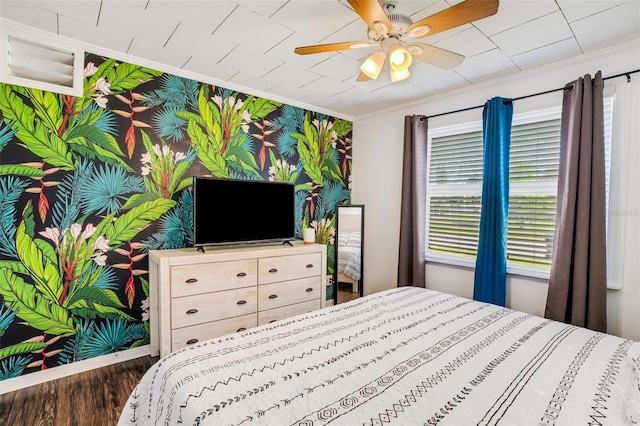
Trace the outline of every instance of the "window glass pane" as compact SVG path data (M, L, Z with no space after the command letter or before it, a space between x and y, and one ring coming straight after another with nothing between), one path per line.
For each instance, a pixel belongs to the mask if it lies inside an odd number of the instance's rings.
M511 134L510 157L510 183L529 182L552 181L557 180L559 163L560 120L556 119L513 126Z
M478 131L432 138L431 142L431 157L429 169L429 184L456 184L477 183L482 181L482 131Z
M510 152L510 187L507 261L509 266L550 270L555 228L556 200L555 196L559 167L560 135L560 108L555 108L521 115L512 128ZM451 129L452 134L443 134L446 130L430 140L427 197L429 210L426 247L428 254L456 258L476 258L481 201L480 197L482 178L482 130L468 131L479 128L461 122L459 127ZM613 98L607 96L604 100L604 121L607 200L610 159Z
M428 243L428 251L435 254L440 254L474 258L476 255L480 213L480 196L435 196L430 198L430 209Z
M556 201L556 197L547 195L528 195L526 196L511 196L509 200L508 241L507 260L508 264L522 266L550 269L554 237Z

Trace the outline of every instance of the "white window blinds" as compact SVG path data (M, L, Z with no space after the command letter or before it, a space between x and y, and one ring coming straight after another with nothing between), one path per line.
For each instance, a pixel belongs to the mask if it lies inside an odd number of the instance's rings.
M510 158L510 185L507 262L509 267L521 270L550 270L555 224L557 183L559 166L560 124L560 107L552 109L514 116L511 135ZM428 260L460 263L454 259L472 261L476 257L480 216L482 181L482 136L481 123L468 123L457 127L435 130L430 138L427 198L427 225L426 251ZM605 149L608 178L611 127L612 97L605 99Z

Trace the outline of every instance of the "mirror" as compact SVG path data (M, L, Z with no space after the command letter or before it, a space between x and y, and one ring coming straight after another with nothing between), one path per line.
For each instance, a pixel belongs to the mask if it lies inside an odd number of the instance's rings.
M342 303L363 296L363 257L364 205L338 205L337 212L336 226L337 230L335 250L336 256L334 281L336 288L334 295L334 303Z

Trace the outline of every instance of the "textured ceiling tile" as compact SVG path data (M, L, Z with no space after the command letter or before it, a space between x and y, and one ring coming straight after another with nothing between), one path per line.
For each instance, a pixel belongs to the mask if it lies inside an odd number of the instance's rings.
M192 55L205 57L210 61L215 62L219 61L237 47L237 44L210 34L208 32L181 25L180 25L171 36L166 45L167 48L177 49L185 51Z
M352 84L347 84L325 77L321 77L306 85L302 86L302 89L307 91L310 93L316 93L322 97L328 97L342 92L355 86Z
M20 23L29 25L39 29L53 33L57 33L57 15L50 11L30 5L21 0L0 0L0 17Z
M466 58L459 66L455 68L455 72L471 82L475 82L482 81L494 76L507 74L519 70L499 49L495 49L470 58Z
M570 38L565 40L564 40L517 55L511 57L510 59L521 69L527 69L547 62L550 60L558 60L574 56L582 53L579 46L574 38Z
M29 5L38 7L58 14L62 16L84 22L88 24L96 25L101 5L101 0L67 1L51 1L29 0ZM20 3L24 4L27 2L23 1Z
M627 2L635 2L638 0L588 0L584 1L568 0L557 0L568 22L572 22L599 13Z
M456 74L453 70L446 70L430 64L416 61L412 64L410 69L411 73L409 80L411 83L417 86L448 76Z
M205 77L209 77L222 81L227 81L234 75L241 71L239 67L231 66L224 64L224 66L213 61L209 61L207 57L197 57L193 56L182 68L182 69L199 74ZM205 78L201 81L207 82L211 79Z
M267 17L271 17L278 10L287 3L287 0L235 0L234 2L241 6L261 15Z
M278 84L295 88L299 88L321 77L321 76L315 73L301 69L290 64L283 64L266 74L264 77L277 82Z
M252 11L238 6L231 14L215 31L214 35L231 41L235 43L244 45L248 48L261 53L268 51L272 46L280 42L290 36L293 31Z
M151 42L134 38L134 39L127 53L134 56L141 57L163 64L169 65L174 67L179 68L187 62L191 56L189 53L183 50L167 48Z
M233 50L218 63L221 65L237 68L252 75L259 77L263 76L282 64L282 61L274 57L256 52L239 46L239 47Z
M496 48L495 44L488 38L481 33L478 29L473 27L433 44L435 46L467 57L476 55Z
M525 23L517 27L498 33L490 38L504 53L510 56L528 51L559 41L572 37L573 35L572 31L561 12L555 12Z
M266 78L257 77L249 73L241 71L231 77L228 81L232 83L240 85L251 89L260 91L264 92L269 90L269 89L278 83Z
M474 22L473 25L488 36L513 28L530 21L548 14L560 10L554 0L502 0L499 4L499 11L494 15Z
M360 73L360 62L346 55L338 54L326 60L311 68L310 71L340 81L353 77L354 80Z
M125 53L128 49L132 41L132 37L126 32L122 32L114 33L107 29L96 27L96 24L89 24L65 17L59 17L59 23L60 35L74 39L81 40L86 43Z
M640 34L640 1L632 1L576 21L571 23L571 27L579 44L584 51L587 51L607 45L607 41L613 41L626 35L633 35L637 38Z
M316 41L322 41L338 30L352 22L359 19L358 15L350 11L342 4L338 2L328 1L315 1L291 0L271 17L273 20L306 36Z
M150 0L146 8L147 11L153 12L166 17L180 21L181 25L195 28L212 33L231 13L238 5L231 1L218 1L184 0L179 1L171 0Z
M155 41L164 44L169 38L178 25L179 21L146 10L132 5L128 3L115 1L104 1L102 5L98 26L102 30L114 33L126 33L134 37Z

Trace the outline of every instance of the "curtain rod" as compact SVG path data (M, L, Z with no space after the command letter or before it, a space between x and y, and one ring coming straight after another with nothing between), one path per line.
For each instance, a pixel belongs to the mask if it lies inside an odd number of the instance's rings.
M426 117L427 119L451 114L456 113L468 111L476 109L483 108L485 104L481 105L475 106L470 107L447 112L432 115ZM549 90L542 92L522 96L510 99L512 102L515 101L537 96L552 93L557 91L564 90L564 87L560 88ZM640 72L640 68L635 70L626 72L603 78L603 81L610 79L626 76L628 83L631 79L631 74L635 73Z

